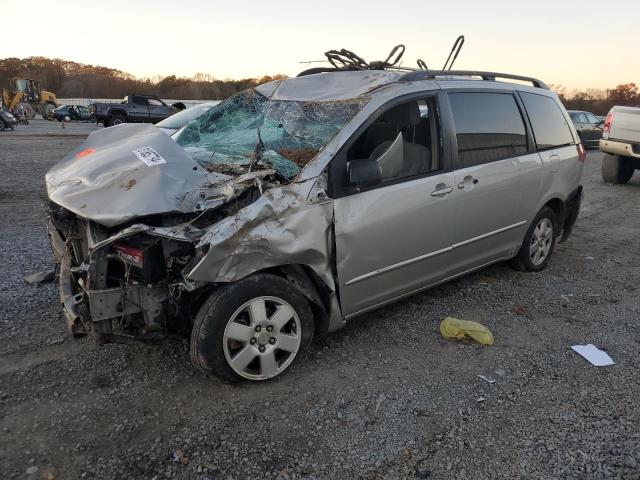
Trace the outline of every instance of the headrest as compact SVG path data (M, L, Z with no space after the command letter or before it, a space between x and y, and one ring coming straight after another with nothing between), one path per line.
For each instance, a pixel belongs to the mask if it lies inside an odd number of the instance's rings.
M415 102L407 102L392 108L383 114L382 119L383 121L394 124L398 124L404 126L416 125L420 123L421 119L418 103L414 101Z

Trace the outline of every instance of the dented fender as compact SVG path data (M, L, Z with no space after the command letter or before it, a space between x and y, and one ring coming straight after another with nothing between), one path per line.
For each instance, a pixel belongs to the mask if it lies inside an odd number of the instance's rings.
M335 280L331 270L332 258L332 242L333 202L325 197L317 202L308 196L313 193L317 178L299 183L294 183L269 190L253 203L241 209L234 215L226 218L210 228L201 238L196 247L205 255L187 275L190 280L224 283L237 281L255 272L269 268L294 264L305 265L312 269L331 291L335 291Z

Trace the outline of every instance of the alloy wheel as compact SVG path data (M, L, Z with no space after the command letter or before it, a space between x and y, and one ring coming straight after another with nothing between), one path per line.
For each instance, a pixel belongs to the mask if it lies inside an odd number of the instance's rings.
M529 252L532 263L537 266L542 264L547 258L550 252L554 238L553 224L549 218L542 218L538 223L532 233Z
M261 296L250 300L236 310L228 322L223 335L223 347L226 361L236 374L251 380L265 380L276 376L283 372L293 361L300 347L301 341L301 325L299 317L289 303L277 297Z

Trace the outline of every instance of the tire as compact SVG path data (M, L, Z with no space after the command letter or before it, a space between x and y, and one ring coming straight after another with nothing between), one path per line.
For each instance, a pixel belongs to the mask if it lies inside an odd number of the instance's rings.
M5 120L0 119L0 131L4 131L7 127L7 126L4 121Z
M118 114L114 114L116 115L111 116L108 121L108 126L115 126L126 122L123 116Z
M191 361L200 370L229 382L266 380L280 375L304 357L312 340L314 331L313 315L307 299L287 280L272 274L256 274L216 290L202 306L197 315L191 335L190 348Z
M606 182L618 184L623 184L628 182L633 175L635 169L630 158L624 156L618 155L605 154L603 158L601 171L602 179Z
M557 215L551 208L544 206L534 219L526 233L521 247L517 255L514 259L513 266L519 270L531 272L538 272L544 269L552 256L559 231ZM547 230L551 228L550 232Z
M33 120L35 116L35 110L31 104L27 102L20 102L19 105L21 105L24 113L27 120Z
M42 112L42 116L44 119L51 120L53 119L53 111L56 107L52 104L50 103L46 103L43 105Z

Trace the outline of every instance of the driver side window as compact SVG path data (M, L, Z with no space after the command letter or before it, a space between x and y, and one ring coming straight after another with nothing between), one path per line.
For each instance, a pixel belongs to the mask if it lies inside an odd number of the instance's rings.
M354 160L378 162L382 175L382 182L385 183L432 172L441 169L438 147L435 96L421 99L414 99L386 109L360 136L347 151L347 162Z

